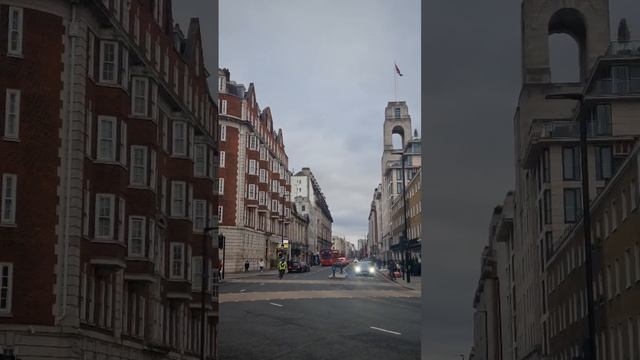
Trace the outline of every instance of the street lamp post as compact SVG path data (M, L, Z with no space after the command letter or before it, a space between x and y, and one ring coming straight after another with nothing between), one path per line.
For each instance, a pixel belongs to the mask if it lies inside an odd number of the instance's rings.
M208 257L208 250L207 241L209 232L218 228L214 227L205 227L203 231L202 242L202 266L201 289L201 333L200 340L201 360L205 360L205 326L206 320L205 303L208 280L208 273L207 269Z
M563 99L576 100L580 102L580 107L577 113L580 129L580 137L582 188L583 227L584 239L586 284L587 302L588 330L588 334L584 344L585 356L587 360L596 360L595 343L595 325L593 283L593 266L591 236L591 221L589 191L588 155L587 132L587 120L583 110L587 104L582 93L569 93L567 94L555 94L546 96L546 99Z
M405 249L404 260L404 267L406 275L406 282L410 284L410 278L409 267L408 262L410 257L409 250L409 243L407 233L407 215L406 196L405 163L405 153L404 148L401 154L402 172L402 186L403 206L404 226L403 233Z

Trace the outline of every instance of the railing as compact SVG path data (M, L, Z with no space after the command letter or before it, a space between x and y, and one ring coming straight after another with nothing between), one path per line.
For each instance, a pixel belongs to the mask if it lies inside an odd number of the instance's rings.
M605 79L597 80L592 91L589 95L613 95L636 94L640 94L640 79L634 78L623 80L618 80L614 83L612 79Z
M530 130L530 137L535 140L546 139L579 138L580 134L579 122L572 120L563 120L538 119L533 121ZM587 136L590 137L611 136L611 122L598 122L591 120L587 120Z
M613 41L611 42L607 52L607 56L640 56L640 41L634 40L636 41Z

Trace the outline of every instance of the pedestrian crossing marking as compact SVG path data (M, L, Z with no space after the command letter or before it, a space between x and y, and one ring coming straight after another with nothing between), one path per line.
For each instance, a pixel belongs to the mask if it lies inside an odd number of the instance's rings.
M225 293L219 295L219 303L253 301L284 300L296 300L320 298L322 299L335 298L403 298L420 297L420 293L404 290L307 290L303 291L283 291L261 292Z

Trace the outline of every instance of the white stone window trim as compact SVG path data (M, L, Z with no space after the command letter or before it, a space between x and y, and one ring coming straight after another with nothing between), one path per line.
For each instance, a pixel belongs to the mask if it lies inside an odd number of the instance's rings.
M131 116L149 118L149 79L146 77L136 76L132 78L131 105ZM138 109L137 104L137 100L142 100L143 106L142 110ZM141 87L144 89L143 95L137 94Z
M184 260L185 258L184 243L178 242L171 242L170 245L170 271L169 269L170 279L174 280L179 279L184 279L185 262ZM178 260L180 267L180 274L174 273L174 263ZM176 247L180 248L180 258L176 258L176 254L175 253Z
M95 194L95 211L94 215L95 221L95 239L108 240L113 240L114 236L115 220L115 194L100 193ZM110 223L109 228L107 234L100 234L100 199L105 199L109 200L110 204L109 212L108 217Z
M192 227L194 232L202 233L206 225L207 211L207 201L203 199L194 199L193 202L193 209L194 207L193 214ZM201 218L202 222L202 226L198 226L198 218ZM200 208L201 212L198 212Z
M146 221L146 217L142 216L131 215L128 219L129 224L128 229L128 257L138 257L140 258L145 257ZM140 233L139 237L134 237L133 230L134 232L134 223L138 222L140 227ZM140 241L140 252L134 252L134 241Z
M188 130L187 123L182 121L174 121L172 124L172 156L180 156L184 157L188 156ZM177 130L176 130L179 126L183 126L183 135L181 139L177 138ZM182 140L184 145L178 150L177 141Z
M220 151L219 154L219 166L220 168L224 168L225 167L226 157L226 152L224 151Z
M99 81L104 84L117 85L118 76L118 62L119 56L118 54L119 50L117 41L105 40L100 40L100 60L99 64L100 70ZM113 54L113 79L105 79L105 47L112 44L114 53Z
M149 158L148 149L146 146L138 145L131 145L130 154L130 185L135 186L146 187L149 182L149 177L148 156ZM137 151L142 151L142 155L141 164L138 164L135 156ZM136 179L136 168L142 168L142 179Z
M116 161L117 130L117 118L112 116L98 115L98 126L96 160L103 161L112 162ZM111 139L103 138L102 134L103 130L103 121L108 121L112 123ZM102 140L110 140L112 143L111 150L111 154L104 154L102 150Z
M185 181L171 181L171 217L185 217L187 212L186 213L187 193L187 186ZM177 191L177 186L182 186L182 196L179 198L176 197ZM175 206L176 201L182 201L182 206L179 208Z
M194 149L194 177L207 177L207 148L205 144L195 144Z
M17 174L12 174L6 173L2 175L2 179L0 199L2 202L0 208L0 225L5 226L16 226L16 213L17 191ZM9 193L9 196L7 196L7 187L10 180L12 186ZM7 212L10 215L6 216ZM9 209L6 209L8 205Z
M12 312L13 282L13 263L4 262L0 262L0 294L5 287L7 296L5 306L0 307L0 316L12 316ZM6 285L4 284L3 275L6 269L7 274L7 278Z
M7 41L7 56L23 58L23 8L9 6L8 16ZM17 38L15 49L12 45L12 39L14 28L14 24L16 28L15 30ZM17 25L13 21L13 17L14 13L17 13Z
M19 139L20 120L21 106L21 90L15 89L6 89L5 104L5 114L4 121L3 140L11 140L18 141ZM9 130L9 118L13 115L13 130ZM11 97L15 98L13 104L11 104ZM9 110L13 107L13 111Z

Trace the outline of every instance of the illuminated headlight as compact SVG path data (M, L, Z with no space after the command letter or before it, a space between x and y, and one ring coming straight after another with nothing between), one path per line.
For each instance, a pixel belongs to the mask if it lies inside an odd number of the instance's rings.
M374 267L370 267L369 270L369 272L373 273L374 271L375 273L375 268Z
M356 273L359 273L361 270L362 269L358 266L356 267L355 268Z

